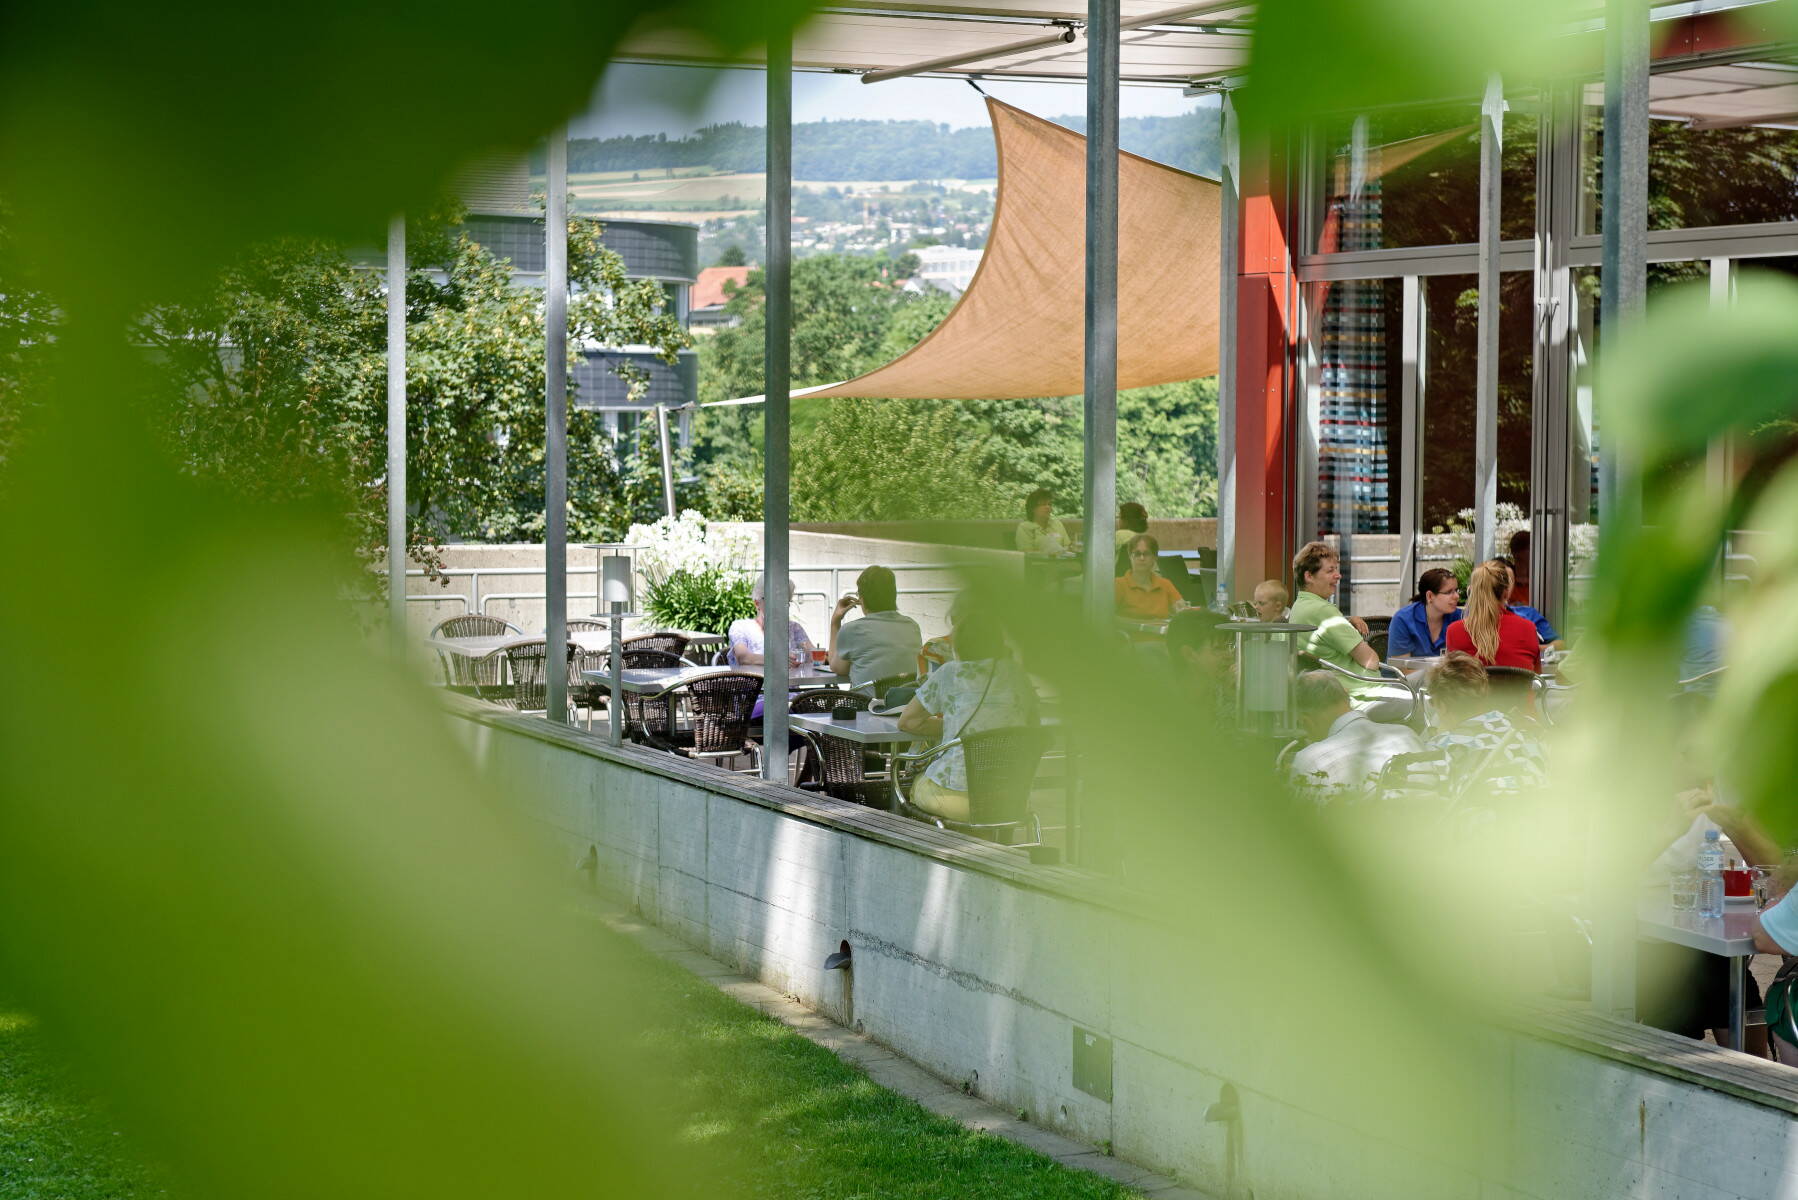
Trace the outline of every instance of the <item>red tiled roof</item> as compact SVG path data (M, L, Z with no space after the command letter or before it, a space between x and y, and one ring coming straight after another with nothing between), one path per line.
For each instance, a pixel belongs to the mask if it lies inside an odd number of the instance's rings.
M725 292L726 281L730 281L737 288L741 288L747 281L751 268L747 266L713 266L700 271L690 293L690 308L697 309L723 305L729 298Z

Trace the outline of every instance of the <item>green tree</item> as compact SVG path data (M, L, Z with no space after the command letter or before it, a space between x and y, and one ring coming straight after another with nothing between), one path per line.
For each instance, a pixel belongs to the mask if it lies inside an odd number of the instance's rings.
M747 265L747 258L745 252L741 245L733 243L723 248L718 257L717 265L730 267Z
M350 542L372 554L385 538L385 281L378 273L356 269L340 245L288 239L258 247L234 262L200 298L155 309L140 324L140 336L153 352L150 389L161 410L169 449L190 474L226 482L247 496L264 500L325 499L348 520ZM434 565L440 539L536 540L543 531L544 341L542 293L513 286L509 267L457 229L458 211L418 220L408 232L407 343L409 548L419 563ZM569 339L606 345L647 344L669 361L688 342L654 282L627 280L622 259L602 245L599 224L577 219L569 224ZM619 466L598 414L571 406L567 425L571 536L609 539L622 534ZM618 367L636 391L645 383L640 370Z
M843 399L828 401L828 415L794 446L791 499L792 519L806 521L899 521L1001 516L1003 503L979 443L968 440L969 427L951 402Z

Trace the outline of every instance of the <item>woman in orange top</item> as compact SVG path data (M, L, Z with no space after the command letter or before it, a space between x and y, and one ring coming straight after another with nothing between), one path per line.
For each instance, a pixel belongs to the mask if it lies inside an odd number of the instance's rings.
M1130 569L1114 581L1114 593L1118 616L1139 621L1161 621L1188 606L1172 582L1157 573L1156 567L1159 551L1158 541L1151 535L1145 533L1134 536L1127 544Z

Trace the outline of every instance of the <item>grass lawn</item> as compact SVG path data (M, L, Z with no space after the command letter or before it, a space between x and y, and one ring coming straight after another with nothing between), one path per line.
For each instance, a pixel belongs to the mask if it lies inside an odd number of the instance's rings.
M162 1183L115 1144L122 1140L103 1119L100 1107L77 1091L61 1069L43 1052L31 1018L0 1010L0 1196L8 1200L122 1200L163 1195Z
M631 977L665 993L661 1021L648 1034L667 1056L673 1078L679 1079L683 1140L718 1158L729 1196L803 1200L955 1200L1119 1200L1136 1194L1098 1177L1064 1168L1009 1141L964 1129L877 1085L835 1056L674 966L651 961ZM0 1011L0 1200L134 1200L165 1194L157 1177L121 1152L120 1141L43 1052L29 1018Z

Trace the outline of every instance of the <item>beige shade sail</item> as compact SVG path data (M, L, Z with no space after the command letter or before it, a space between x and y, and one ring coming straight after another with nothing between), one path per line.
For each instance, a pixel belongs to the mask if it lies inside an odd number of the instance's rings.
M935 331L899 359L853 380L802 392L813 396L940 399L1027 398L1076 394L1083 390L1084 334L1085 139L1072 131L991 99L987 101L998 146L998 191L995 213L980 267L960 301ZM1216 373L1218 354L1220 188L1212 181L1127 153L1119 155L1118 388L1129 388L1182 381Z

